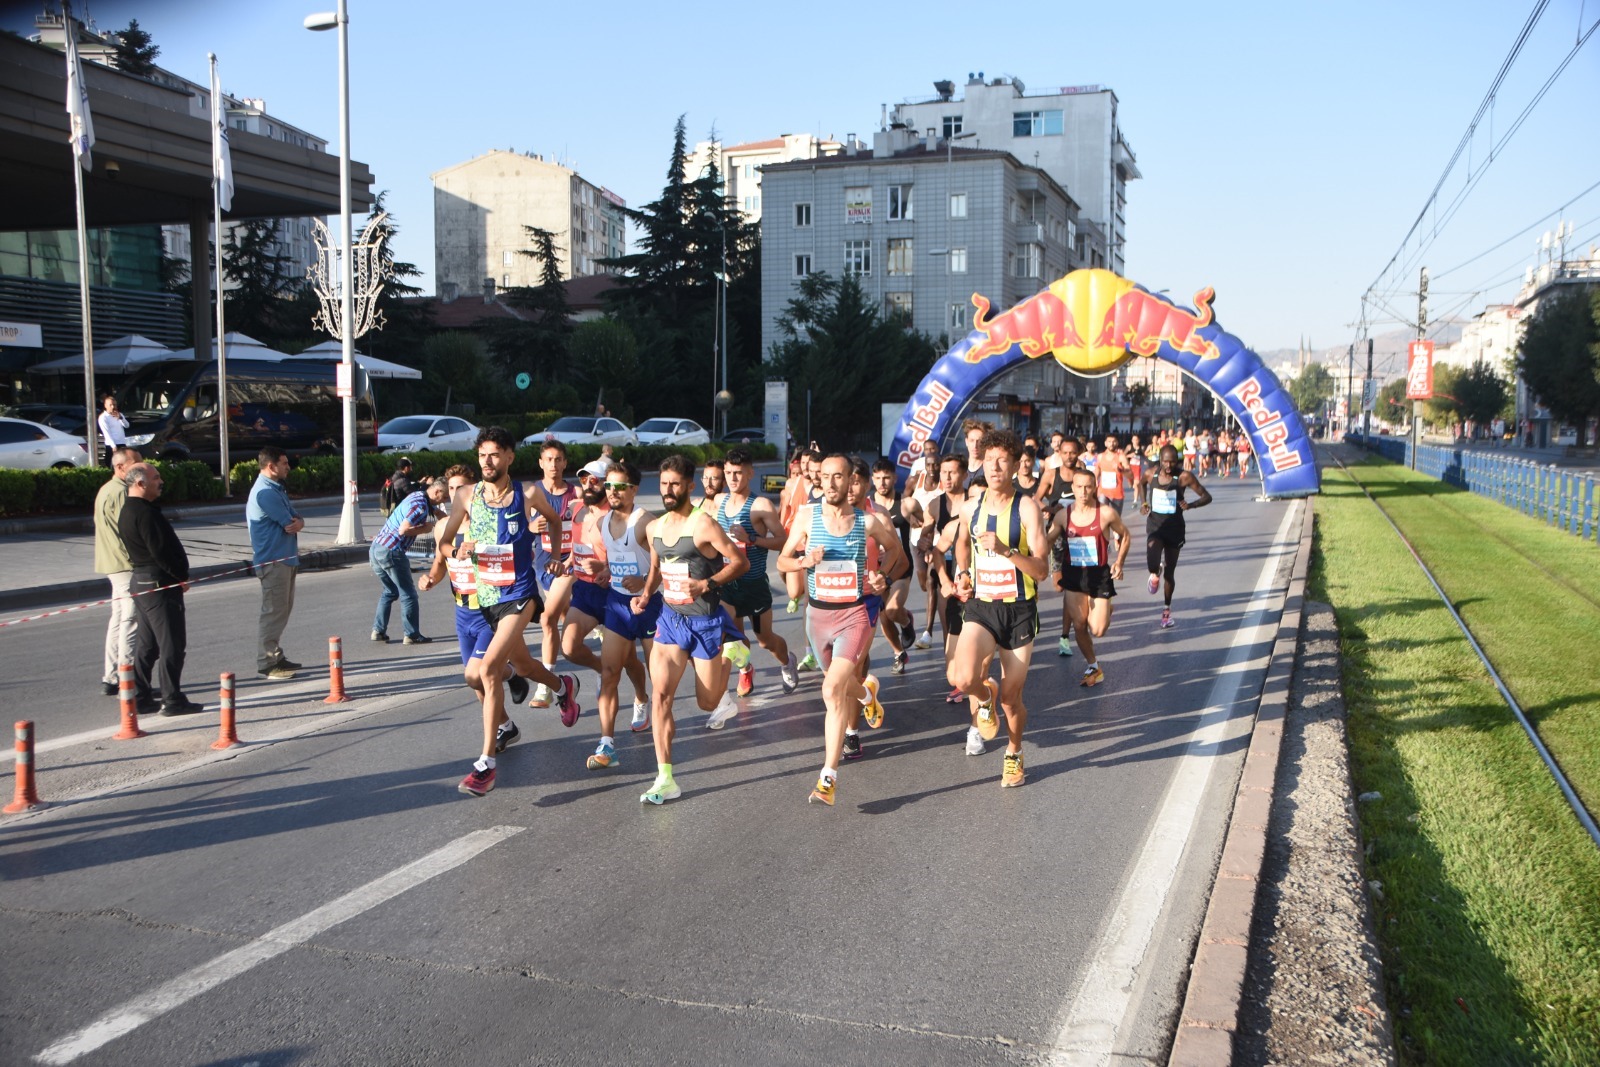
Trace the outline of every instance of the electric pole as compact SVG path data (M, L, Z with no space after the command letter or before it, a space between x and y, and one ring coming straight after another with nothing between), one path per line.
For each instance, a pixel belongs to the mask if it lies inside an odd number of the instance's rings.
M1368 389L1372 389L1375 405L1376 389L1373 379L1374 340L1369 334L1367 342L1366 384L1364 384L1363 415L1363 438L1370 438L1371 432L1371 408L1367 406L1365 395ZM1370 448L1370 442L1367 443Z
M1416 339L1420 341L1425 338L1427 321L1428 270L1425 266L1420 270L1418 300L1418 315ZM1412 470L1416 469L1417 452L1421 442L1421 425L1423 414L1424 403L1421 399L1413 401L1412 424L1412 446L1410 450L1410 466Z

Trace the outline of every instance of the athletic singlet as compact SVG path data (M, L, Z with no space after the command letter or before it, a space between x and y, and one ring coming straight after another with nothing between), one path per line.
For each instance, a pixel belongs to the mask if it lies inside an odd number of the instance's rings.
M692 517L700 511L694 508L679 527L679 535L669 546L658 534L653 539L654 549L660 561L663 600L668 607L683 616L710 616L720 607L720 596L714 591L708 591L697 598L689 595L688 586L691 581L705 581L723 568L719 559L708 558L701 552L689 530Z
M860 509L852 508L853 523L844 535L835 535L829 531L823 518L821 505L812 506L807 531L807 551L822 547L823 559L806 574L808 597L812 608L833 609L847 608L863 603L865 591L865 572L867 568L867 539L865 516Z
M1105 457L1110 460L1103 469L1097 468L1097 483L1100 496L1112 500L1120 500L1124 498L1123 483L1123 473L1110 452Z
M887 509L890 524L898 534L905 557L909 560L911 556L911 529L909 521L904 516L902 506L903 500L902 495L897 493L894 497L891 505L876 505Z
M600 524L602 543L608 566L611 591L627 596L636 595L622 584L623 578L634 577L644 578L648 572L648 564L644 550L639 541L640 530L647 513L641 509L637 509L626 517L624 530L620 539L611 534L613 511Z
M1169 524L1181 526L1185 523L1184 511L1179 505L1183 502L1184 488L1179 475L1175 475L1169 483L1162 484L1162 472L1158 471L1153 474L1148 489L1150 511L1147 518L1148 530L1153 533Z
M571 555L574 563L589 559L595 559L604 564L608 559L603 536L597 544L585 540L578 535L591 513L597 516L597 526L603 530L608 521L610 508L585 504L577 508L572 517ZM601 576L593 576L580 567L573 572L579 580L597 584L604 584ZM564 526L563 540L567 540Z
M1136 450L1130 449L1128 455L1128 482L1130 486L1136 485L1142 480L1144 461L1143 456Z
M1234 448L1235 452L1241 455L1248 455L1252 450L1250 441L1247 436L1242 434L1235 438L1235 443Z
M539 490L562 521L562 528L559 555L565 557L571 550L573 539L572 513L582 505L582 499L575 486L563 482L564 490L560 493L551 495L542 482L536 483ZM535 559L541 571L556 552L547 531L538 535L535 547Z
M477 594L477 575L475 566L471 559L459 560L452 554L446 557L446 567L452 595L458 606L476 610L479 606ZM457 549L465 541L464 533L458 533L453 543Z
M999 542L1025 555L1030 551L1025 530L1021 521L1020 495L1013 494L1009 509L999 513L988 510L989 496L987 491L978 504L970 531L973 568L974 596L983 601L1010 603L1035 599L1036 585L1035 580L1023 573L1007 558L997 553L987 553L980 548L978 538L982 532L993 532Z
M949 506L949 498L947 494L940 493L934 516L935 539L941 536L945 528L956 516ZM944 555L947 566L947 570L953 579L955 557L953 541L951 547L945 550Z
M927 514L931 503L935 497L939 496L943 493L939 486L939 481L935 477L932 487L927 489L921 488L921 479L916 479L913 484L918 487L912 489L912 496L924 513Z
M1108 562L1108 543L1101 521L1100 512L1097 505L1092 522L1087 525L1080 526L1074 520L1075 509L1069 513L1067 524L1067 565L1072 566L1105 566Z
M749 570L736 581L757 580L766 582L767 568L767 549L734 535L733 530L737 527L745 538L752 538L757 535L750 517L756 494L747 495L744 503L732 517L726 514L727 493L720 497L715 517L717 522L742 551L749 562Z
M480 606L487 607L506 601L515 601L533 595L536 585L533 552L535 539L527 519L524 492L520 482L512 480L507 504L499 507L488 504L484 495L485 483L480 482L474 488L469 505L467 535L475 544L474 555L477 597Z

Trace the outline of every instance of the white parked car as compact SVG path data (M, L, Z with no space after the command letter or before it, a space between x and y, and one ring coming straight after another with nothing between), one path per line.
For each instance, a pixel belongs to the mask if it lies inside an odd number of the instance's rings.
M709 445L710 439L708 431L692 420L671 418L651 418L635 427L634 431L641 445Z
M529 435L520 442L524 446L535 446L553 437L564 444L588 444L620 446L630 446L639 444L639 440L633 431L615 418L569 416L558 419L544 430Z
M15 418L0 418L0 467L26 469L66 468L87 466L90 462L85 437L71 435L42 424Z
M378 447L385 451L410 452L435 451L472 451L480 428L458 417L429 415L414 415L391 419L377 428Z

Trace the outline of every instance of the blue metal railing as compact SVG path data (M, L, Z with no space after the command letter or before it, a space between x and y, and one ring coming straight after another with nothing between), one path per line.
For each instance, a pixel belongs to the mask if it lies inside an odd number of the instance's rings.
M1588 541L1600 544L1600 519L1595 478L1522 459L1470 449L1422 445L1417 450L1416 471L1496 501ZM1390 460L1409 466L1412 446L1408 439L1384 436L1363 437L1353 434L1344 438L1348 443L1364 447Z

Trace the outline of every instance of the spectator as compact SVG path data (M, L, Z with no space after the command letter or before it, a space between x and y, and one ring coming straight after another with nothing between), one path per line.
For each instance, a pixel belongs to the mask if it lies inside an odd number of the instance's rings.
M126 476L130 467L142 458L136 450L119 446L111 451L110 464L113 474L97 493L94 508L95 554L95 572L106 576L111 584L111 612L105 640L103 670L103 694L116 696L119 691L119 667L133 662L136 621L136 609L130 594L132 571L127 549L120 534L119 519L128 497Z
M304 527L304 521L290 502L285 485L291 463L283 449L264 445L258 456L259 474L249 496L246 511L255 571L262 587L258 631L257 663L259 675L276 680L291 679L302 665L285 658L280 641L294 604L295 583L299 564L297 535Z
M396 468L389 478L388 504L383 507L383 513L386 517L393 511L395 506L417 490L411 477L413 465L409 457L402 455L397 460Z
M412 645L432 642L420 632L420 607L407 553L416 536L431 529L435 510L446 498L446 483L442 479L412 493L399 502L381 530L372 538L368 561L382 586L378 600L371 637L374 642L388 643L387 629L392 607L397 598L401 603L405 645Z
M96 419L102 447L102 465L109 468L113 466L112 450L126 445L129 423L126 417L120 412L116 398L107 394L103 399L103 411Z
M203 705L190 701L182 692L181 680L186 652L186 624L184 598L189 576L189 560L171 524L156 503L162 491L162 477L153 465L141 462L129 466L127 500L119 517L118 528L129 555L132 573L131 588L138 616L134 660L137 699L141 712L155 710L155 682L160 682L160 715L173 716L203 712Z

